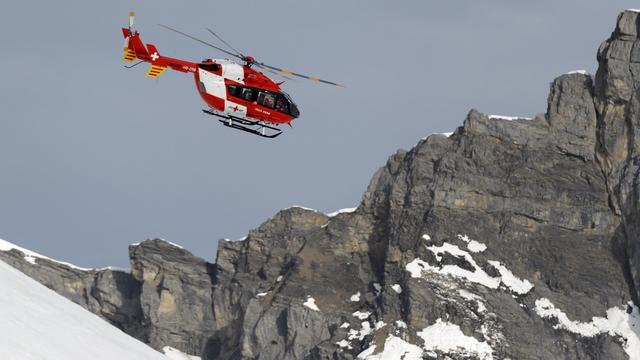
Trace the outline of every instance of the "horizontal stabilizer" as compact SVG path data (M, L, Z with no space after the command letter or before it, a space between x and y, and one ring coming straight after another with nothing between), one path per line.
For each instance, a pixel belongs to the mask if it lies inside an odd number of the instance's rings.
M168 68L164 66L152 65L147 73L148 78L149 77L156 78L161 74Z
M124 51L123 60L128 62L132 62L136 57L135 52L132 50L128 48L125 48Z

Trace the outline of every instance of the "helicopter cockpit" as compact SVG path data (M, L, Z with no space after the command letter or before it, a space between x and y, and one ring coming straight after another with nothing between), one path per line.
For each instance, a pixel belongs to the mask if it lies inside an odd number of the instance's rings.
M236 97L248 102L255 102L259 105L275 110L282 113L288 114L295 118L299 116L299 111L296 105L288 94L282 91L278 93L270 91L254 88L246 87L238 85L228 85L228 92L229 96Z

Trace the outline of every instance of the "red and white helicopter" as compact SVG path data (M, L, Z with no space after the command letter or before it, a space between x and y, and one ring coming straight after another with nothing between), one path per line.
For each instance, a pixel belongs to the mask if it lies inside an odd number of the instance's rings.
M341 87L341 84L297 73L258 62L251 56L246 56L236 50L210 29L206 29L232 51L226 50L165 25L160 26L206 45L244 62L244 64L239 64L227 59L207 59L198 63L162 56L153 44L145 44L141 41L139 32L132 30L135 14L131 11L128 28L121 28L125 38L123 60L130 62L139 59L137 63L126 68L131 68L143 62L149 62L151 66L147 73L148 77L157 78L168 68L185 73L193 73L196 85L200 95L209 108L202 110L208 114L220 117L220 122L226 126L268 138L275 138L283 132L277 127L281 124L289 124L300 115L299 110L289 95L280 89L282 82L276 83L259 71L254 70L255 67L288 79L293 76Z

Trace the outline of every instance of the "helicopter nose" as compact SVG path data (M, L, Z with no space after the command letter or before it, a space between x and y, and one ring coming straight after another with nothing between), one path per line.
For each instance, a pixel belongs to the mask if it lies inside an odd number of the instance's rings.
M290 112L292 116L294 119L299 117L300 113L298 107L293 103L291 103L290 106Z

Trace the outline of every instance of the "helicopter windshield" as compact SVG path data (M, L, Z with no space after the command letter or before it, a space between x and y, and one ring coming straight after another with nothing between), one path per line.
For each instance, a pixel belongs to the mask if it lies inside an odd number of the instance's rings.
M293 101L290 95L283 91L279 92L284 98L288 104L288 111L282 111L288 113L294 117L295 118L299 117L300 113L297 106L296 105ZM276 110L280 111L278 108L278 102L276 102ZM283 98L279 97L278 100L279 101Z

